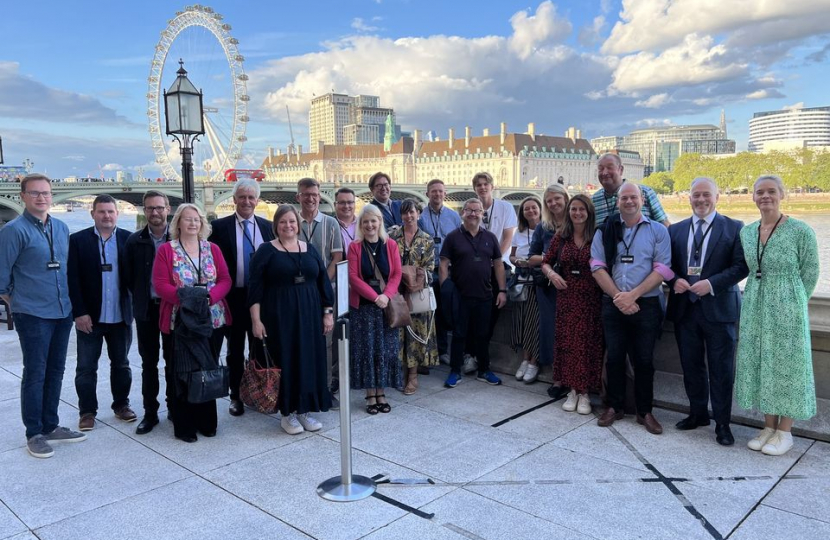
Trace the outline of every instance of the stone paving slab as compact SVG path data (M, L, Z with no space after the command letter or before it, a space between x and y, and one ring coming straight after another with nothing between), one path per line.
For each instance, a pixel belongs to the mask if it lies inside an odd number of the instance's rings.
M734 534L730 536L730 540L777 540L783 538L802 540L825 540L830 537L830 524L821 521L805 518L799 515L761 505L745 520Z
M0 504L0 539L4 539L24 533L29 532L27 526L14 515L4 504Z
M830 524L830 444L822 442L815 442L788 474L763 501L765 505L822 521Z

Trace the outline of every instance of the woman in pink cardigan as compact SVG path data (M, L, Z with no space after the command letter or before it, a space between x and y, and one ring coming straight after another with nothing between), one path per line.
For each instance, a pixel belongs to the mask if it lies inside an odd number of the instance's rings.
M209 341L214 360L218 360L223 338L222 326L231 324L229 309L224 299L232 285L226 263L219 248L206 240L210 233L210 226L201 210L193 204L182 204L178 208L169 226L171 241L161 246L156 254L153 270L153 285L161 300L159 319L160 330L166 334L172 334L177 323L176 316L180 303L178 292L179 288L199 286L205 287L209 295L209 309L213 332ZM183 365L184 360L177 355L173 359L170 384L176 385L173 394L175 398L170 404L170 413L174 426L174 435L181 440L191 443L197 441L197 431L208 438L214 436L217 428L216 400L198 404L188 403L186 377L188 372L197 370L191 364Z
M384 387L402 388L403 383L399 356L400 338L398 329L391 328L385 320L383 311L390 299L398 290L401 278L401 260L397 243L388 239L380 210L375 205L365 205L360 214L355 233L355 240L350 244L348 254L349 269L351 338L350 352L351 362L351 389L366 389L367 411L371 415L391 412L391 407L385 397Z

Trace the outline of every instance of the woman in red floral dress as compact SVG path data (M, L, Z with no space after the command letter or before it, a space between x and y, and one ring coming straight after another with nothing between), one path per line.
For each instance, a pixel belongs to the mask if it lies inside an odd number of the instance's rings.
M566 210L564 227L553 239L545 257L542 270L557 291L553 379L572 389L562 407L564 411L591 414L591 407L588 392L600 390L602 361L604 351L604 342L601 318L601 290L591 274L590 263L591 242L594 234L595 222L595 208L587 196L580 194L570 199Z

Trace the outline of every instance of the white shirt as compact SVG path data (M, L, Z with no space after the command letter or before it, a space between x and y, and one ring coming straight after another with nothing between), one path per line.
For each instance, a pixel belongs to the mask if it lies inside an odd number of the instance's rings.
M525 259L527 259L529 254L530 245L535 229L529 229L529 228L524 231L517 230L514 234L512 241L512 246L517 248L516 250L515 257Z
M702 232L705 235L702 243L700 261L699 266L702 268L704 264L709 241L712 233L708 232L712 225L718 212L714 211L700 219L695 213L691 217L691 225L689 230L687 248L687 258L685 262L687 266L694 248L694 236L698 229L698 221L702 218L704 222ZM709 283L710 294L714 295L714 291Z
M484 211L481 226L495 235L501 245L504 230L518 227L518 220L517 213L512 204L506 201L499 199L493 199L492 206ZM509 264L509 257L510 255L509 250L502 254L502 259Z
M244 244L253 241L254 252L265 241L253 214L249 219L250 223L251 237L245 239L243 218L236 213L234 213L236 224L235 228L236 232L236 267L237 269L235 287L245 287L244 262L243 258L244 252Z

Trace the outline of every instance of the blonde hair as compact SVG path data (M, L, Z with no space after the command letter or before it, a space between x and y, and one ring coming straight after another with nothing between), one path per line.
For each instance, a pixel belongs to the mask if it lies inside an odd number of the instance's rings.
M363 221L366 217L371 216L377 217L379 221L379 228L378 232L379 238L385 242L388 238L388 235L384 225L384 221L383 216L380 210L377 206L370 204L364 205L357 218L357 225L355 229L355 237L354 242L362 242L364 238L362 229Z
M178 206L169 226L169 233L172 240L179 240L179 221L184 210L188 209L192 209L196 211L201 221L201 226L197 237L201 240L205 240L210 236L211 230L211 226L206 217L202 209L196 205L191 203L183 203Z
M564 196L566 207L569 201L570 197L565 187L559 184L550 184L544 191L541 203L542 217L542 225L549 230L555 230L555 225L552 213L548 209L546 201L549 194L554 193L560 194Z
M783 180L778 176L769 174L765 174L758 177L753 185L753 195L754 197L754 192L760 182L768 180L773 181L776 185L778 191L782 198L786 195L786 189L784 185Z

